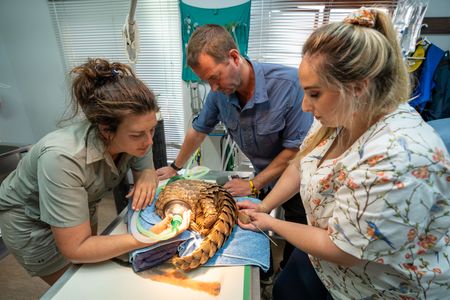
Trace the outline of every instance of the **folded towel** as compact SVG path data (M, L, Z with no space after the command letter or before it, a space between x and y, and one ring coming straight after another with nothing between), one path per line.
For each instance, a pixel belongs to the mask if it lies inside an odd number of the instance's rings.
M178 247L182 241L175 241L170 243L163 245L153 249L144 251L145 252L136 253L131 260L132 265L134 272L139 272L160 264L174 256L177 253Z
M236 225L230 236L223 246L204 266L223 266L252 265L259 266L265 271L269 269L270 249L269 240L262 233L245 230ZM130 253L130 260L134 269L144 270L141 268L148 268L166 260L169 257L161 256L161 251L167 251L167 248L158 249L167 245L171 249L175 243L181 243L178 248L178 252L180 256L185 256L191 254L200 244L203 238L196 232L186 231L176 237L142 249L136 250ZM143 227L147 229L162 220L155 212L155 200L152 205L146 208L140 215L140 220ZM258 199L247 197L237 197L236 201L250 200L256 203L261 201ZM129 208L128 219L128 226L133 226L130 221L133 211Z

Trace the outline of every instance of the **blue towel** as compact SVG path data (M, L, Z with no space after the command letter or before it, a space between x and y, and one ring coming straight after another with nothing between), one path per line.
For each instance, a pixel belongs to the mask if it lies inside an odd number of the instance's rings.
M224 266L253 265L261 267L265 271L269 270L270 249L269 240L262 233L245 230L236 225L232 233L221 249L219 249L216 253L204 266ZM171 243L178 241L182 242L178 249L179 256L185 256L189 254L200 245L202 238L197 232L185 231L181 235L146 248L136 250L130 253L130 261L133 265L134 270L142 266L134 266L146 260L153 262L153 255L158 256L158 248ZM152 205L146 208L141 214L140 219L144 228L149 228L162 220L155 212L155 200ZM236 201L250 200L256 203L261 201L260 200L248 197L238 197ZM129 208L128 220L130 220L133 211ZM146 259L141 259L143 255Z
M419 80L419 84L415 88L413 94L413 100L410 101L409 104L414 107L418 107L420 112L423 110L427 102L431 101L432 97L432 91L435 85L434 78L434 74L441 60L445 53L443 50L431 43L426 51L426 58L424 61Z

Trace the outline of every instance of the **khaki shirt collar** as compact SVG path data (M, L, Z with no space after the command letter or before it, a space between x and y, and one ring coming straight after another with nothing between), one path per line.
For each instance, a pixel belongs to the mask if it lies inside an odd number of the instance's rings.
M107 164L111 169L111 170L115 175L119 175L119 172L111 156L107 151L104 143L98 136L98 132L95 127L91 125L88 130L87 134L86 143L86 147L87 151L86 162L88 164L94 163L103 159L104 159Z

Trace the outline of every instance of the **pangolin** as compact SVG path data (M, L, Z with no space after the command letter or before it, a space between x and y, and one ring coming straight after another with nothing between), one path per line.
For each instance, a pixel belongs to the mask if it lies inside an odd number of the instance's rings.
M235 200L224 188L218 185L196 180L178 180L167 185L159 194L156 204L156 213L163 218L165 209L172 201L180 201L186 204L192 210L189 229L196 231L201 234L204 239L198 248L193 251L190 255L182 257L174 256L171 261L174 266L184 271L188 271L196 268L204 264L220 249L231 233L237 221L238 211Z

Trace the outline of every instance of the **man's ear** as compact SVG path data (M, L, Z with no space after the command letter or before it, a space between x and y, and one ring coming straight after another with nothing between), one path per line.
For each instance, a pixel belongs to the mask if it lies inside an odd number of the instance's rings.
M238 50L236 49L231 49L228 54L229 56L233 61L237 66L240 62L241 57Z

